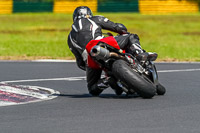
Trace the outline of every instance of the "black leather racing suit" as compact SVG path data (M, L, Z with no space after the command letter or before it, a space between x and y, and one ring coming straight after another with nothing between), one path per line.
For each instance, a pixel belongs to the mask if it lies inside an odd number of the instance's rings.
M115 36L115 38L119 45L121 49L127 49L127 47L131 46L131 44L135 43L139 45L140 45L138 36L135 34L126 34L127 30L125 26L121 24L110 21L106 18L102 16L94 16L90 18L82 18L78 19L73 23L71 32L70 33L68 37L68 45L70 49L75 56L78 67L84 70L86 70L88 87L90 94L95 95L99 95L102 91L97 85L100 81L101 74L102 70L98 70L87 67L85 63L87 59L87 53L85 49L85 48L89 41L94 40L102 39L104 37L102 34L102 29L104 29L112 31L121 34L117 36Z

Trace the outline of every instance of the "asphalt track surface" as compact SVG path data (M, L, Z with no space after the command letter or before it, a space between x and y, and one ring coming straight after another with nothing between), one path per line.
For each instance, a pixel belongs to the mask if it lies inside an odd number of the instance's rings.
M86 81L82 78L75 80L65 80L61 78L76 77L85 77L85 72L78 69L75 63L69 63L26 62L0 62L0 81L19 81L11 83L13 84L22 85L29 85L45 87L59 91L61 93L56 99L45 101L20 105L8 106L0 107L0 132L3 133L199 133L200 131L200 63L155 63L159 72L159 80L167 89L166 95L162 96L156 96L152 99L144 99L137 97L127 97L124 95L120 97L115 96L113 91L109 88L102 93L99 97L92 97L88 94L86 86ZM48 79L46 80L33 80L31 79ZM51 80L58 77L58 80ZM28 81L20 81L18 80L30 80Z

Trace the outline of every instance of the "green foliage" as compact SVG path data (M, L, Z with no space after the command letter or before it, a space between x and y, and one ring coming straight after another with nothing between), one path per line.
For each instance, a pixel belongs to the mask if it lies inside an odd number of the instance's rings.
M188 1L192 2L190 1L198 2L200 5L200 0L186 0ZM181 1L183 0L178 0Z

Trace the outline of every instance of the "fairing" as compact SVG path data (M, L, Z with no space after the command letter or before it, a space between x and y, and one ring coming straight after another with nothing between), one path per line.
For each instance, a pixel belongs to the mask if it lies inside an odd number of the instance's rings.
M92 48L100 42L103 42L107 44L112 46L113 47L117 49L121 49L120 48L117 42L114 38L115 37L109 36L111 37L107 37L99 40L92 40L86 45L86 49L88 53L88 59L87 61L88 67L95 69L101 69L98 64L99 63L95 62L95 59L94 61L90 55L90 52Z

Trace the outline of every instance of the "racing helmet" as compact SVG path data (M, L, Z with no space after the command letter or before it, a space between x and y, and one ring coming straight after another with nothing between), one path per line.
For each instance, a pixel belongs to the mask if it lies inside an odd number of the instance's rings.
M73 16L73 21L75 21L79 18L89 18L93 16L92 12L90 8L86 6L81 6L77 7L74 11Z

